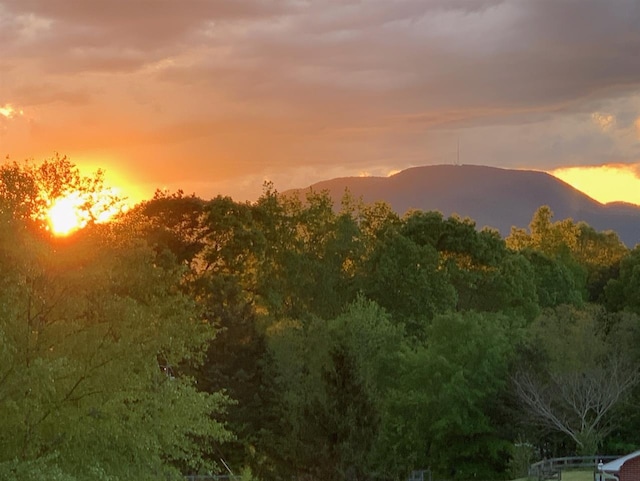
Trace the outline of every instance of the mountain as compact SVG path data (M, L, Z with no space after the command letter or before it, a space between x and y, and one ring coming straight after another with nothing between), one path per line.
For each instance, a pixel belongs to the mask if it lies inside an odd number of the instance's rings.
M632 247L640 242L640 206L617 202L604 205L562 181L544 172L506 169L472 165L433 165L406 169L389 177L346 177L319 182L304 189L297 189L286 192L302 196L310 189L318 192L327 190L337 206L347 188L355 199L361 198L366 203L385 200L400 216L410 209L429 211L439 211L446 216L454 214L473 219L479 228L487 226L498 229L503 236L507 236L512 226L527 227L535 211L542 205L548 205L554 213L554 220L569 219L586 222L598 231L613 230L627 246Z

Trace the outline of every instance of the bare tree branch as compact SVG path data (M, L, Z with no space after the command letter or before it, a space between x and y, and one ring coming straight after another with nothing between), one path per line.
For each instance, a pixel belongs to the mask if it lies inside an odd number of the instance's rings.
M554 373L548 373L547 380L543 381L530 373L522 372L515 376L513 380L515 390L525 409L532 417L544 425L569 436L582 449L591 450L597 442L610 431L611 426L607 426L608 414L640 381L640 371L637 367L625 364L617 354L612 354L602 365L577 371Z

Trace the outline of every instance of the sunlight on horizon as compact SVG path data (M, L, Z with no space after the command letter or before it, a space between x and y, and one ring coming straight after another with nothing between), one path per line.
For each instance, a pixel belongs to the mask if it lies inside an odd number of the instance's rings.
M105 185L111 186L111 192L117 195L125 200L129 208L141 202L152 198L154 192L145 192L143 188L131 180L132 175L113 166L118 164L112 158L96 157L93 156L88 160L81 154L72 156L78 158L76 165L81 173L88 177L92 177L98 170L102 171L105 183Z
M623 164L610 164L610 165L561 168L548 172L552 175L567 183L603 204L619 201L640 205L640 181L635 166Z
M82 214L82 208L83 202L78 194L73 194L55 200L47 213L50 229L53 234L59 236L64 236L68 235L74 231L86 226L87 221Z
M117 214L128 211L130 205L117 201L117 196L112 189L106 189L102 192L91 193L72 192L62 197L55 199L45 214L50 230L55 236L67 236L85 227L92 221L96 223L103 223L111 221Z

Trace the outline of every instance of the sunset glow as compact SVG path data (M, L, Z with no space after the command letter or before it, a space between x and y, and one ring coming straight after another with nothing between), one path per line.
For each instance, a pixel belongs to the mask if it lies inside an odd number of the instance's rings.
M83 201L77 194L73 194L66 197L58 199L54 202L47 214L50 228L55 235L65 236L76 230L86 226L88 220L86 212L81 209Z
M11 107L9 106L3 106L5 107L0 107L0 115L4 116L5 117L9 117L12 113L13 111Z
M640 160L640 65L635 48L619 48L637 39L637 2L580 1L580 22L576 22L573 2L412 0L355 2L266 2L262 0L176 1L0 0L3 36L0 71L0 159L40 161L57 151L81 167L103 168L109 177L116 171L124 181L109 179L132 203L151 198L156 189L180 190L207 199L220 195L243 201L259 199L265 177L280 191L304 187L331 178L363 175L382 176L412 167L455 163L547 171L563 166L595 165ZM638 202L635 189L625 201Z
M102 223L110 221L118 214L127 210L130 206L116 197L111 190L107 190L98 194L85 194L78 192L74 192L53 201L50 207L45 214L50 231L57 236L66 236L87 226L89 222Z
M598 201L604 203L622 201L640 205L640 180L637 167L632 165L624 165L613 164L589 167L573 167L557 169L548 173L564 181Z
M72 156L75 161L77 157L77 165L81 173L88 177L93 176L97 170L101 171L103 175L105 185L110 186L109 192L124 200L128 206L132 206L144 200L151 198L157 186L145 188L131 180L131 173L119 169L115 166L119 163L115 157L107 156L103 157L91 156L88 159L80 153Z
M21 111L17 112L10 104L5 104L4 106L0 106L0 115L6 118L11 118L17 114L22 114L22 112Z

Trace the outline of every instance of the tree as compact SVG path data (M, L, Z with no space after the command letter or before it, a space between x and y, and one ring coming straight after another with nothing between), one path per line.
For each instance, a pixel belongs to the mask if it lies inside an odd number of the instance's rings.
M504 311L531 319L537 314L536 297L533 273L525 258L508 250L498 232L487 229L477 231L474 221L453 216L445 220L439 212L413 211L404 217L399 231L420 246L432 246L438 251L440 266L447 271L449 281L455 289L457 296L456 309L495 312Z
M507 247L526 256L532 264L535 271L536 289L541 307L552 307L564 303L570 303L578 305L587 298L587 281L588 271L586 266L580 262L587 250L587 242L588 233L570 219L553 222L553 213L548 206L542 206L534 214L529 227L529 233L524 229L512 228L511 234L506 238Z
M204 310L209 323L219 329L217 336L209 344L204 363L194 372L199 388L209 392L225 391L233 401L224 418L237 437L219 448L226 461L235 466L247 466L262 479L274 470L271 445L263 441L264 433L273 430L272 419L265 415L272 407L274 392L271 380L267 374L269 359L264 332L260 327L257 312L260 269L264 262L267 246L264 235L257 226L253 208L247 203L238 203L227 197L218 196L206 203L202 217L203 247L197 257L199 267L195 270L190 288Z
M526 249L520 254L529 261L531 268L537 302L540 308L550 308L565 304L580 306L583 302L583 286L582 277L577 277L574 270L561 260L554 258L534 249Z
M519 335L520 326L507 317L499 314L467 312L438 316L428 332L427 363L421 370L427 377L424 389L433 395L426 407L430 422L425 428L428 444L429 460L444 474L454 467L456 479L490 478L503 471L509 442L500 436L497 405L507 387L509 362L513 354L513 346Z
M157 190L154 195L153 199L141 203L128 213L128 222L134 223L146 241L158 251L167 250L175 257L177 261L195 269L199 267L193 264L204 247L204 238L206 234L206 229L203 221L205 202L194 195L186 196L181 190L171 194Z
M517 250L522 250L526 248L533 248L549 256L556 257L566 255L575 250L578 242L579 230L578 226L570 219L553 222L553 213L549 206L541 206L534 214L530 223L528 234L525 229L512 228L510 236L506 239L508 247Z
M339 411L346 414L337 426L343 427L337 431L342 442L337 457L340 461L340 468L346 479L395 479L405 477L412 467L410 455L400 461L392 455L405 440L388 438L388 428L392 421L388 407L401 367L403 356L409 348L405 336L403 328L393 323L388 313L375 303L360 295L345 310L341 315L328 324L335 343L334 368L331 378L339 381L343 393L334 397L338 400Z
M41 228L48 228L47 220L48 211L56 201L72 195L74 199L74 204L84 224L94 223L109 215L123 211L125 207L124 200L105 185L103 171L99 170L92 176L83 176L75 165L66 157L62 157L57 154L52 158L46 160L39 164L14 162L0 166L0 197L2 201L2 209L11 213L12 217L30 221L36 221Z
M317 193L310 190L303 204L285 203L289 215L295 226L294 243L282 258L288 282L286 288L297 300L298 311L288 313L298 318L307 314L314 314L326 319L336 317L355 296L353 279L359 258L359 229L350 214L337 215L334 211L332 201L328 192Z
M0 477L8 479L121 480L179 476L182 470L211 470L203 455L209 448L230 436L217 419L226 402L223 395L198 392L189 378L179 376L178 365L196 362L215 331L203 321L200 309L180 288L184 268L169 256L153 251L123 223L89 225L69 238L57 239L47 234L34 212L13 207L30 205L31 190L21 202L16 189L11 196L0 198L0 318L0 456ZM29 180L32 170L26 170L22 178ZM56 189L65 190L64 181Z
M449 281L446 270L440 269L439 255L435 248L430 245L419 245L398 232L390 231L379 242L364 266L362 278L362 290L366 296L375 301L390 313L394 321L406 325L407 333L418 339L423 339L428 322L436 315L454 307L456 302L456 293Z
M381 239L384 234L390 230L398 228L400 224L400 219L389 204L379 201L372 204L364 205L360 205L355 214L360 228L364 236L372 241ZM373 246L373 241L366 244Z
M524 409L533 419L552 430L563 433L573 441L581 454L588 455L594 454L604 438L615 425L611 416L612 412L630 393L640 381L640 372L636 363L628 358L624 349L610 343L601 323L602 311L595 307L580 311L565 305L555 310L546 311L532 327L534 341L545 354L546 362L519 371L514 378L515 391Z
M508 370L519 328L508 317L498 314L470 312L454 312L435 316L428 328L425 344L406 343L397 349L393 363L388 363L391 374L384 383L383 406L380 431L374 453L376 472L396 474L392 479L400 479L407 474L407 470L431 467L438 477L462 479L488 479L496 477L505 467L509 442L502 434L499 404L508 385Z
M533 320L540 312L535 280L535 271L526 257L518 253L508 253L500 262L496 269L490 270L483 283L479 286L483 294L476 306L476 309L489 312L501 312L511 316L518 317L528 320Z
M604 301L608 309L615 311L626 310L640 315L640 246L637 246L621 259L619 269L619 275L615 278L610 279L604 289Z
M279 430L272 432L271 444L279 457L279 479L293 476L325 480L364 479L395 479L407 475L407 459L397 467L397 460L390 460L380 454L390 447L380 435L389 387L394 383L401 352L405 345L403 330L391 322L388 314L373 302L360 296L335 319L327 321L316 318L303 322L281 321L271 327L268 333L269 347L274 360L272 367L277 389L277 405L267 415L277 417L280 423Z
M332 340L325 322L317 318L312 318L304 322L288 320L280 320L273 324L267 332L269 349L274 362L270 366L270 374L274 381L277 395L276 402L265 415L278 419L277 424L272 431L265 433L271 445L277 468L276 478L299 476L314 479L335 479L335 464L331 458L332 443L328 438L330 434L325 429L328 412L328 394L325 386L326 374L331 368Z
M275 319L289 318L300 319L306 316L316 315L328 319L336 316L356 295L355 278L362 256L362 241L359 227L349 211L338 215L334 212L331 199L327 192L317 193L311 191L307 194L304 202L299 199L280 195L268 189L251 210L255 228L263 237L264 247L257 271L257 302Z
M619 270L620 261L629 253L629 249L623 244L616 233L612 231L598 232L586 223L580 221L577 225L579 232L576 247L574 251L574 256L579 263L587 269L587 289L590 302L602 302L604 296L603 292L608 281L616 276Z

